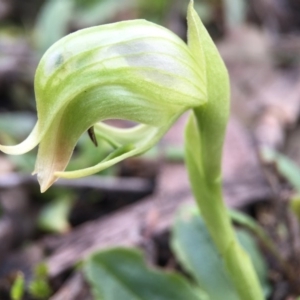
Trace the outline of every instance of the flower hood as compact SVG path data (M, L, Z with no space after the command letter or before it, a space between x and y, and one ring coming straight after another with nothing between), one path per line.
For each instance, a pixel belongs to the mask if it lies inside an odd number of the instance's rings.
M144 20L133 20L83 29L69 35L56 42L43 56L36 71L34 86L37 106L38 121L28 138L17 146L0 146L0 150L9 154L22 154L40 144L35 169L43 193L58 177L73 178L89 175L100 171L126 158L145 152L159 140L182 113L191 108L199 106L206 102L206 84L203 63L181 39L165 28ZM64 172L67 166L77 142L81 135L93 126L96 135L110 142L116 148L108 157L95 166L81 170ZM132 129L117 129L101 122L109 119L123 119L141 123ZM189 33L193 35L193 28L189 28Z

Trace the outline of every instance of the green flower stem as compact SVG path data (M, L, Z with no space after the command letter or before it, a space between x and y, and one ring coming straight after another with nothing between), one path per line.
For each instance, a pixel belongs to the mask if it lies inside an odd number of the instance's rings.
M221 181L219 178L211 180L206 177L197 163L194 158L201 155L201 147L195 147L195 141L199 141L199 133L195 132L198 128L195 124L194 118L191 118L188 126L186 142L186 148L187 152L186 159L188 169L192 188L198 207L214 242L225 264L232 281L236 288L241 300L257 300L264 299L260 285L252 264L249 257L241 247L238 242L232 226L230 217L223 201ZM194 127L194 131L191 130ZM190 151L192 151L192 156Z
M191 1L188 11L188 44L197 62L204 70L207 93L207 101L204 105L194 108L186 128L185 142L186 162L192 189L198 206L208 229L239 295L241 300L260 300L264 299L258 279L250 259L238 243L229 215L224 203L222 193L221 166L224 137L229 114L230 98L229 77L225 66L213 42L194 9Z

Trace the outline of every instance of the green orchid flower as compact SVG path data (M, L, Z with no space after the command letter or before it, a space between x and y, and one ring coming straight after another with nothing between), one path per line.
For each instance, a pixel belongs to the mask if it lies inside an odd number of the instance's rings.
M85 29L69 35L57 42L45 53L38 66L35 78L35 91L38 115L38 122L27 139L17 146L0 146L1 151L15 155L25 153L39 144L38 155L35 170L43 193L60 177L75 178L96 173L125 159L142 153L150 149L185 111L192 109L192 113L186 128L186 163L194 196L202 216L240 298L244 300L263 300L263 295L256 274L249 258L238 242L222 197L221 163L223 142L229 113L229 102L230 94L227 70L213 42L194 9L192 0L188 9L188 44L165 28L143 20L128 21ZM97 137L108 141L115 149L110 155L93 167L74 171L65 171L79 137L87 130L95 144ZM109 119L125 119L140 124L128 129L117 129L102 122Z
M143 20L134 20L84 29L69 35L55 43L43 56L38 66L34 82L38 116L38 122L29 137L21 144L14 146L1 146L0 150L9 154L23 154L39 144L38 156L35 169L42 192L46 191L58 177L71 178L86 176L100 171L126 158L140 154L148 150L161 138L180 115L190 108L202 105L206 102L206 90L204 69L194 56L186 44L177 36L165 28ZM95 166L71 172L63 172L67 166L75 146L81 135L94 125L96 135L109 141L116 149L110 156ZM111 118L116 119L125 119L141 124L131 129L119 129L100 123Z

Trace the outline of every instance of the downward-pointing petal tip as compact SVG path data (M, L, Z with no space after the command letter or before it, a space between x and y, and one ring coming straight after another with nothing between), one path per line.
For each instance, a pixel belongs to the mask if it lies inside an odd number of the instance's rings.
M40 141L41 137L41 135L38 129L38 123L37 123L30 134L29 135L24 141L19 144L12 146L0 145L0 151L1 151L7 154L14 155L19 155L28 152L38 145Z

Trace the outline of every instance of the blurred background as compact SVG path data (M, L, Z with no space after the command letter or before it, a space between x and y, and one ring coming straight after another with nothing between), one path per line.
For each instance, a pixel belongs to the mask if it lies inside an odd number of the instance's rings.
M42 261L47 261L51 288L41 297L36 291L27 299L47 299L51 293L53 299L88 299L79 294L69 298L58 298L67 278L73 277L71 270L75 263L92 250L114 245L138 245L144 248L150 261L161 266L172 266L172 256L168 244L168 229L178 206L192 201L183 161L183 132L186 116L183 116L174 126L160 144L140 158L133 158L92 177L71 181L61 180L45 194L40 194L36 179L30 175L34 168L36 150L21 156L8 156L0 154L0 300L9 299L9 290L18 271L22 271L29 282L32 277L34 266ZM270 184L270 174L265 172L266 159L260 155L260 148L265 147L288 155L294 165L300 162L299 140L300 136L300 1L294 0L195 0L195 8L218 46L230 73L232 94L232 112L225 144L223 170L225 197L229 206L246 210L264 225L267 217L269 227L279 218L271 208L270 201L274 195L274 185ZM186 41L186 11L189 0L36 0L0 0L0 144L15 144L26 138L36 122L36 111L33 85L35 70L42 55L53 43L67 34L86 27L139 18L145 19L166 26ZM101 141L96 149L86 133L80 140L75 150L69 169L79 169L97 163L111 151L110 146ZM271 299L286 299L289 292L280 279L274 279L273 283L282 297ZM127 122L113 120L117 126L131 126ZM282 192L282 185L276 181L275 187ZM81 280L82 289L86 288Z

